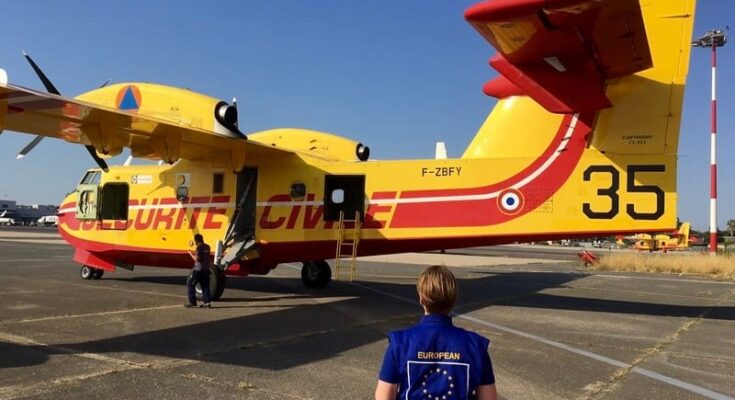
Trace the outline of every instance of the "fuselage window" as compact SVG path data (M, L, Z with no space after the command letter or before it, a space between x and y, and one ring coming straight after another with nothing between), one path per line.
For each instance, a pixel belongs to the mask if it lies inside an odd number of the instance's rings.
M213 187L212 192L215 193L223 193L224 191L224 173L214 173L213 180Z
M101 175L100 171L88 171L83 178L81 182L81 184L99 184Z
M344 201L344 194L345 194L343 189L336 189L332 191L331 198L331 199L334 204L342 204Z

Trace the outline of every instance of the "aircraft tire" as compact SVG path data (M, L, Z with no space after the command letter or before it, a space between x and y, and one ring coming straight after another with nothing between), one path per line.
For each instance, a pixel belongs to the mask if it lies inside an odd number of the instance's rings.
M105 271L103 269L95 268L94 270L93 268L92 279L98 280L101 279L104 274Z
M211 292L211 299L215 301L221 298L225 289L225 285L226 277L223 270L220 268L215 266L210 269L210 286L213 279L216 281L215 290Z
M225 288L225 282L226 278L224 273L220 267L210 266L210 278L209 282L210 290L210 300L215 301L219 300L222 296ZM199 300L203 300L203 296L200 285L195 286L196 298ZM192 275L190 273L189 279L192 279Z
M302 281L307 288L326 288L331 281L331 269L328 263L322 259L318 261L311 261L303 262L301 273Z
M93 279L94 271L95 269L86 265L83 265L80 270L80 277L83 279L88 280Z

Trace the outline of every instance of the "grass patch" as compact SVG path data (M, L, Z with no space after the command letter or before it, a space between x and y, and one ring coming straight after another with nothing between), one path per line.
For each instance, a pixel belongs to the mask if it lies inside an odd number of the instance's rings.
M727 255L720 255L713 257L708 254L694 253L679 253L657 254L635 253L614 253L601 256L599 262L592 268L602 271L615 271L688 274L714 276L720 278L735 279L735 257Z

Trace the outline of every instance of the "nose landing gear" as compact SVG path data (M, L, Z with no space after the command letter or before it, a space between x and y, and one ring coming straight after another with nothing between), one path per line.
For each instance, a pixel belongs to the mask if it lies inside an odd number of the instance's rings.
M83 265L80 270L80 274L81 278L86 280L95 279L101 279L104 273L104 270L97 268L92 267L85 265Z

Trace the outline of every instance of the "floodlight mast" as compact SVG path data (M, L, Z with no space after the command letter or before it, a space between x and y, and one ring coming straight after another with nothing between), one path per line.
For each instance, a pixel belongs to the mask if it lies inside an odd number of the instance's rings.
M727 41L727 36L724 31L716 29L709 31L691 44L695 47L710 47L712 50L711 104L711 153L710 176L711 180L710 201L710 236L709 251L712 256L716 255L717 251L717 222L716 218L717 210L717 176L716 153L717 112L716 89L716 70L717 60L716 49L725 45Z

